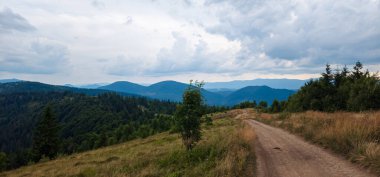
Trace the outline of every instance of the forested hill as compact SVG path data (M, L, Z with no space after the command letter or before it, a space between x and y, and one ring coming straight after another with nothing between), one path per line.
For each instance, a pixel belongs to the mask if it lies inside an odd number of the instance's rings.
M153 84L149 86L144 86L129 82L125 81L119 81L108 85L99 87L99 89L109 90L118 92L123 93L130 93L134 94L162 100L169 100L177 102L181 102L183 93L190 85L174 81L164 81ZM211 92L203 89L201 91L207 105L227 105L229 104L224 104L223 96L216 93Z
M144 137L159 132L167 130L171 127L172 122L170 114L174 112L176 107L176 103L148 99L143 97L126 97L112 93L106 93L94 96L63 91L59 92L17 92L4 94L3 86L0 95L0 151L6 152L10 161L9 168L13 168L28 163L33 134L33 130L38 119L42 116L42 112L45 106L49 103L60 124L61 128L60 136L62 140L60 153L69 153L87 150L124 141L138 137Z
M61 92L68 91L76 93L81 93L93 96L105 93L114 92L126 96L136 96L145 97L162 100L169 100L175 102L180 102L182 99L182 93L188 88L188 84L172 81L164 81L148 86L144 86L125 81L120 81L95 89L89 89L52 85L36 82L20 81L22 82L16 82L0 84L0 93L6 94L7 93L34 92L51 92L49 91ZM265 86L249 86L228 92L214 92L203 89L201 91L206 104L210 105L225 106L232 106L245 101L254 101L258 102L263 101L270 103L274 100L278 100L280 101L285 100L296 91L284 89L275 89Z
M87 89L70 87L64 86L52 85L36 82L25 81L21 81L19 82L12 82L4 83L0 84L0 94L16 93L33 92L63 92L67 91L77 93L82 93L84 94L93 96L105 93L114 92L109 90L95 89ZM118 94L126 96L138 96L130 93L120 93L122 92L118 93Z
M249 86L240 89L227 92L214 92L203 89L201 91L206 103L209 105L215 105L232 106L240 103L246 101L254 101L258 102L263 101L270 103L274 100L285 100L291 95L296 92L292 90L282 89L274 89L267 86ZM101 89L114 91L122 93L130 93L149 97L164 100L168 100L180 102L182 98L182 94L188 86L188 84L172 81L165 81L161 82L148 86L144 86L129 82L124 81L120 81L99 88Z

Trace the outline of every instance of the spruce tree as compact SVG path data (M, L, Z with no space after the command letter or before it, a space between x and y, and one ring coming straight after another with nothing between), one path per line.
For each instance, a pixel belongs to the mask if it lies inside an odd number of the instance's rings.
M194 86L191 81L190 84L183 94L183 103L177 107L177 110L175 116L176 125L176 129L180 132L183 142L187 150L191 150L200 139L201 138L200 125L201 125L202 107L203 101L201 93L201 87L203 86L203 82L200 83L196 82Z
M280 109L280 102L276 99L275 99L272 104L271 106L271 110L274 114L275 113L282 111Z
M43 156L47 157L51 159L55 158L59 149L59 125L52 111L51 105L47 105L44 110L43 115L40 119L37 124L34 132L33 143L32 152L33 150L33 160L36 162L40 160Z

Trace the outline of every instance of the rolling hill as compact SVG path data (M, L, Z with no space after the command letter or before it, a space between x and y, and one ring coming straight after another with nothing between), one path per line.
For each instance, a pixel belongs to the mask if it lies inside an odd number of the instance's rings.
M252 80L238 80L226 82L212 82L206 83L205 88L206 89L219 89L223 88L228 89L240 89L249 86L267 86L273 88L280 89L284 89L297 90L307 82L307 80L289 79L256 79Z
M243 101L251 101L256 100L257 102L262 101L266 101L270 104L274 99L281 100L286 100L289 96L295 92L295 91L284 89L274 89L267 86L249 86L238 90L224 89L213 89L210 91L202 88L202 93L205 99L207 104L212 105L218 105L231 106L239 103ZM99 89L106 90L128 93L145 96L162 100L167 100L179 102L182 98L182 94L184 90L189 86L186 84L174 81L165 81L153 84L149 86L144 86L129 82L125 81L119 81L105 86L99 88Z
M115 91L119 92L130 93L157 99L164 100L168 100L178 102L182 101L182 95L188 86L188 84L186 84L174 81L164 81L153 84L149 86L144 86L129 82L125 81L120 81L104 86L98 88L98 89ZM202 93L205 98L207 104L212 105L220 105L223 100L223 96L216 93L211 92L204 89L202 89Z
M22 80L14 79L0 79L0 83L6 83L15 82L19 82Z
M267 86L249 86L238 90L228 95L225 99L226 99L226 103L230 105L234 105L239 103L243 101L252 101L254 100L258 102L259 101L265 101L271 104L275 99L280 100L285 100L291 95L295 93L295 91L284 89L274 89Z
M55 85L51 85L37 82L21 81L19 82L12 82L0 84L0 94L28 92L67 92L80 93L92 96L110 92L114 92L124 96L141 96L156 99L176 102L180 102L182 99L182 95L188 86L188 84L186 84L174 81L164 81L153 84L149 86L144 86L130 82L124 81L119 81L105 86L99 87L96 89L89 89ZM210 105L227 106L232 106L244 101L251 101L255 100L256 102L263 101L267 101L270 105L274 99L280 100L285 100L292 94L296 92L292 90L271 88L267 86L249 86L237 90L225 89L211 89L212 91L204 89L201 91L204 97L206 104Z
M0 94L18 93L31 92L67 92L80 93L93 96L105 93L114 92L109 90L95 89L88 89L72 87L67 86L51 85L38 82L22 81L18 81L16 82L9 82L0 84ZM132 94L128 93L122 92L118 94L120 94L124 96L139 96L137 95Z

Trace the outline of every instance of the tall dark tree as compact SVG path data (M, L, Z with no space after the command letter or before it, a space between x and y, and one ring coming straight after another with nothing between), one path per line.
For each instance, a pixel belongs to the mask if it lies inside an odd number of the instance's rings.
M265 101L260 101L258 105L258 108L262 109L266 109L268 107L268 103Z
M175 114L175 118L177 129L180 133L184 144L187 150L191 150L195 145L201 138L200 126L201 122L203 99L201 93L201 89L203 85L203 81L202 83L195 82L193 86L192 80L189 86L183 94L183 101L181 105L178 105L177 110Z
M363 76L363 72L361 71L363 67L362 63L360 62L358 60L353 68L354 70L352 73L354 74L352 75L354 79L359 79Z
M275 99L272 104L270 108L271 108L271 112L272 112L276 113L281 111L280 104L280 102L276 99Z
M47 105L44 110L43 115L40 119L37 124L34 132L33 143L32 152L33 150L33 160L37 162L38 161L44 156L50 158L50 159L55 158L59 149L59 132L60 128L50 105Z
M326 66L325 73L322 73L323 80L327 86L328 85L331 84L332 79L333 81L333 76L331 68L329 64L326 64Z

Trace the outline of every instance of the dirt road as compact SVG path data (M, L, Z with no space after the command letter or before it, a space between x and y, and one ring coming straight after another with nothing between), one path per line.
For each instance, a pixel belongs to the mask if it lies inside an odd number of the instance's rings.
M321 148L306 142L300 138L290 134L281 129L275 128L253 120L247 120L254 128L258 138L256 143L257 169L257 176L260 177L375 177L375 176L367 173L363 170L352 164L346 160L332 154Z

